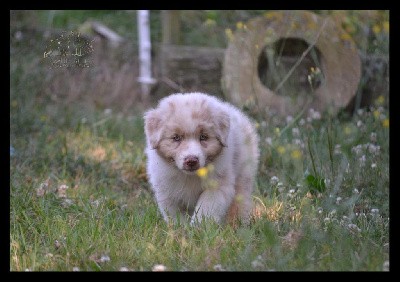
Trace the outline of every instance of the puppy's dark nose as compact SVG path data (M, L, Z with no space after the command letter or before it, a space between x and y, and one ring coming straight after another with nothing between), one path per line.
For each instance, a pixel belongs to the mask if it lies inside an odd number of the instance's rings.
M198 157L190 155L184 158L184 169L186 170L193 171L198 169L199 167L199 161Z

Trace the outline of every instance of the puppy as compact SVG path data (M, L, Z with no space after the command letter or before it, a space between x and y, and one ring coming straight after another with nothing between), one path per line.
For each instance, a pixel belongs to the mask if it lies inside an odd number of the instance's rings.
M183 94L177 93L164 98L160 101L157 107L146 112L144 116L146 141L147 169L147 174L159 208L164 218L167 222L171 219L176 220L180 217L189 216L192 224L207 218L211 218L219 224L239 220L245 224L249 223L252 206L252 194L259 158L259 139L254 126L248 117L237 108L212 96L201 93L191 93Z

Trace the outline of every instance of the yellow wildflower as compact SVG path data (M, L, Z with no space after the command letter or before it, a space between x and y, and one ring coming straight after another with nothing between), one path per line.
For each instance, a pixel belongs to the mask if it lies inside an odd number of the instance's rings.
M208 174L208 169L207 167L203 167L199 169L196 172L197 175L202 178L206 178Z
M225 34L228 39L231 40L234 38L232 30L230 28L226 28L225 30Z
M381 32L381 27L377 24L375 24L372 29L375 34L377 34Z
M389 126L389 119L387 118L382 121L382 126L386 128L390 127Z
M240 21L236 23L236 28L238 29L242 29L244 25L242 25L244 24Z
M298 149L296 149L291 152L291 157L294 159L300 159L302 155L302 152Z
M269 20L275 20L280 21L282 19L283 15L282 13L276 12L268 12L264 13L264 16Z
M275 129L275 132L278 137L280 134L280 130L277 126Z
M199 177L203 178L207 178L208 174L210 173L214 170L214 166L211 164L207 165L209 166L203 167L201 168L196 171L196 173Z
M17 100L13 100L11 103L12 108L13 107L17 107L18 104Z
M373 114L376 119L378 119L380 115L380 111L379 110L375 110L374 109Z
M375 100L375 104L379 105L383 105L385 100L385 97L382 95L381 95Z
M212 19L207 19L204 23L205 26L209 27L216 26L216 21Z
M347 33L342 33L340 36L340 37L342 40L346 40L350 41L351 40L351 36Z
M385 33L389 33L389 21L385 21L383 24L383 29Z
M283 154L287 151L286 150L284 146L278 146L277 149L278 153L282 155Z
M350 127L348 126L347 125L344 129L344 133L347 135L350 135L352 131Z

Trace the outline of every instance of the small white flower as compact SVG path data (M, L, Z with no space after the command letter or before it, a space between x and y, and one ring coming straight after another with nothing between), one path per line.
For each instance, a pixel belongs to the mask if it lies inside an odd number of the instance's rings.
M98 199L96 200L91 202L91 205L97 208L99 206L100 202L100 200Z
M278 182L277 187L279 192L282 193L283 192L285 187L284 186L282 182Z
M300 119L299 124L301 126L302 126L306 123L304 119L302 119L304 118Z
M100 259L100 262L109 262L110 261L110 257L106 255L102 255Z
M79 267L73 267L72 271L75 272L79 272L80 271Z
M266 121L262 121L261 124L260 124L262 128L266 128L267 126L267 125Z
M292 135L296 137L300 136L300 132L299 128L295 127L296 128L292 128Z
M17 31L14 35L16 40L18 41L22 40L23 36L23 33L21 31Z
M378 166L374 163L372 163L371 165L371 169L372 167L373 169L377 167Z
M297 138L293 140L293 143L298 146L304 149L305 146L303 141L300 139Z
M355 153L357 155L359 155L362 151L362 146L360 143L359 145L352 147L351 151Z
M31 272L32 270L28 268L27 269L26 267L25 272Z
M37 188L39 189L36 189L36 193L37 197L43 197L46 192L46 190L41 188Z
M372 214L379 214L379 209L375 208L372 208L371 211Z
M264 265L261 260L260 261L257 257L257 259L251 262L252 268L255 269L263 268L264 266Z
M110 115L112 113L112 109L108 108L104 110L104 114L106 115Z
M363 124L361 120L357 121L357 127L361 127Z
M356 225L352 223L350 224L348 224L348 228L352 231L362 232L361 231L361 229Z
M358 109L357 112L357 114L361 116L364 112L363 109Z
M272 138L271 137L267 137L265 140L265 141L268 145L272 145Z
M87 118L83 117L81 120L82 125L83 124L87 123Z
M336 202L337 205L339 205L342 199L342 197L337 197Z
M337 155L341 154L341 145L340 144L336 144L334 150L334 154Z
M14 156L15 154L15 150L11 145L10 147L10 157Z
M389 271L389 265L390 267L389 261L385 261L383 265L383 271Z
M321 119L321 115L320 112L316 111L314 111L312 118L316 120L317 120Z
M213 269L216 271L225 271L225 270L222 266L221 264L216 264L218 265L214 265Z
M359 158L360 166L361 167L365 166L366 158L366 157L367 156L363 155Z
M63 198L62 204L61 202L62 207L66 208L74 204L73 200L66 198L64 200Z
M380 151L380 146L378 145L368 144L368 149L369 153L377 155Z
M161 264L157 264L153 266L152 271L155 272L162 272L167 270L166 266L165 266Z
M66 196L66 191L69 187L67 185L63 184L59 186L57 190L57 196L60 198L66 198L67 194Z
M346 173L350 173L351 169L350 168L350 163L347 163L347 166L345 171Z
M324 179L324 184L327 186L329 186L331 181L329 180L331 179L326 179L328 178Z
M322 207L319 207L318 206L317 211L320 215L323 211L323 208Z
M317 120L321 119L321 114L317 111L316 111L312 108L310 108L309 113L309 118L312 120Z
M377 141L377 134L374 132L373 131L370 135L370 138L371 142L376 143Z
M356 188L354 188L353 193L358 194L359 194L359 190Z
M278 184L279 180L280 179L276 176L272 176L270 180L271 185L275 185Z
M294 189L290 189L289 192L291 194L293 194L297 191Z
M127 272L130 270L126 267L122 267L118 270L120 271L123 272Z
M46 181L40 184L39 188L36 189L36 195L39 197L41 197L48 192L49 188L49 185L50 179L47 179Z
M286 123L289 124L293 119L294 118L290 115L289 114L286 118Z

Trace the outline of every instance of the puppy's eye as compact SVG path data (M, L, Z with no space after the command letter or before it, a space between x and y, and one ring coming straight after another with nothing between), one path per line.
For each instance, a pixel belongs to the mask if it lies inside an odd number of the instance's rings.
M180 142L182 140L182 136L181 136L177 134L176 134L172 137L173 141L178 142Z
M201 134L200 137L200 141L206 141L208 138L209 137L205 134Z

